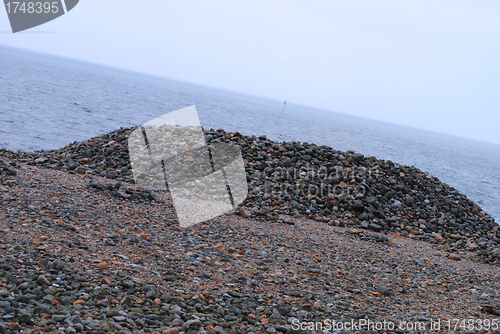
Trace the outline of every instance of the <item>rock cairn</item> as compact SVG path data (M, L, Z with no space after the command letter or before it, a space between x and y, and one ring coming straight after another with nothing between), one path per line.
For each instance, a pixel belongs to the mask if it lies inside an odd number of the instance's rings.
M263 136L245 136L238 132L233 133L212 129L204 131L206 143L230 143L240 148L244 159L249 195L239 213L244 216L260 218L278 222L293 223L292 216L303 216L335 226L352 226L363 237L373 233L390 233L444 245L451 251L474 250L488 262L500 262L499 229L493 218L472 201L455 189L418 168L362 155L353 151L342 152L328 147L302 142L275 142ZM15 175L16 164L38 165L75 174L98 175L113 180L114 186L90 182L89 187L105 191L117 197L127 200L155 200L154 192L129 189L126 184L134 181L129 160L127 138L135 128L124 128L81 142L75 142L61 149L35 152L13 152L2 150L1 154L10 159L16 158L8 165L1 164L0 171L4 175ZM198 162L186 160L186 164Z

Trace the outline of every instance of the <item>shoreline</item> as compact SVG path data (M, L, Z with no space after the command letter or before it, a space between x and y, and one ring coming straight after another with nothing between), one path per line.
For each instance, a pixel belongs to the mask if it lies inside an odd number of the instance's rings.
M279 215L303 216L334 225L347 225L376 232L391 231L407 236L423 239L432 243L445 241L458 242L457 251L466 246L470 250L492 249L484 245L492 242L499 248L500 233L499 226L490 215L465 195L431 175L416 168L373 157L367 157L354 151L342 152L327 146L296 142L274 142L263 136L245 136L238 132L232 133L219 129L205 130L205 139L208 144L222 142L241 149L247 177L249 195L244 204L254 217L276 220ZM127 138L135 128L123 127L115 131L80 142L75 142L61 149L35 152L20 152L16 153L1 149L0 156L8 157L20 164L36 165L78 174L104 177L118 182L117 191L122 184L134 183L128 153ZM185 157L178 162L188 165L196 165Z

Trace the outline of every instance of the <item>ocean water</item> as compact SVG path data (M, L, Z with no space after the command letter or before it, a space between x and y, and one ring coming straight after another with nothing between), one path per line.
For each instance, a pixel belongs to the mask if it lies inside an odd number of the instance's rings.
M353 149L367 156L374 156L407 165L413 165L431 174L465 194L500 222L500 146L471 140L387 124L287 102L287 109L282 113L283 102L154 77L72 60L0 46L0 147L15 150L29 151L59 148L75 141L85 140L121 127L138 125L171 111L195 104L199 114L201 123L206 128L223 128L230 131L239 131L245 134L266 135L273 140L282 141L292 140L327 145L339 150Z

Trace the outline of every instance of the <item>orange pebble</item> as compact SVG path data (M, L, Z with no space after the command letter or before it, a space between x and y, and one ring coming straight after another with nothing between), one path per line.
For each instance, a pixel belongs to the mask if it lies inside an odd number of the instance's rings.
M85 306L86 304L86 302L84 300L80 299L76 300L73 304L73 306L80 305Z

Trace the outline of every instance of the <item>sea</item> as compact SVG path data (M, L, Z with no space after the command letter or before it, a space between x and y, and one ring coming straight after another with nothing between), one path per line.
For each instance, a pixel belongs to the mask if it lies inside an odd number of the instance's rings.
M166 113L195 104L202 126L206 129L210 128L241 132L248 135L264 135L276 141L298 141L330 146L338 150L354 150L367 156L373 156L406 165L413 165L429 173L463 193L478 204L500 223L500 146L483 142L379 122L293 103L292 95L283 113L283 101L270 99L133 72L4 46L0 46L0 148L24 151L49 150L63 147L75 141L81 141L126 126L140 125Z

